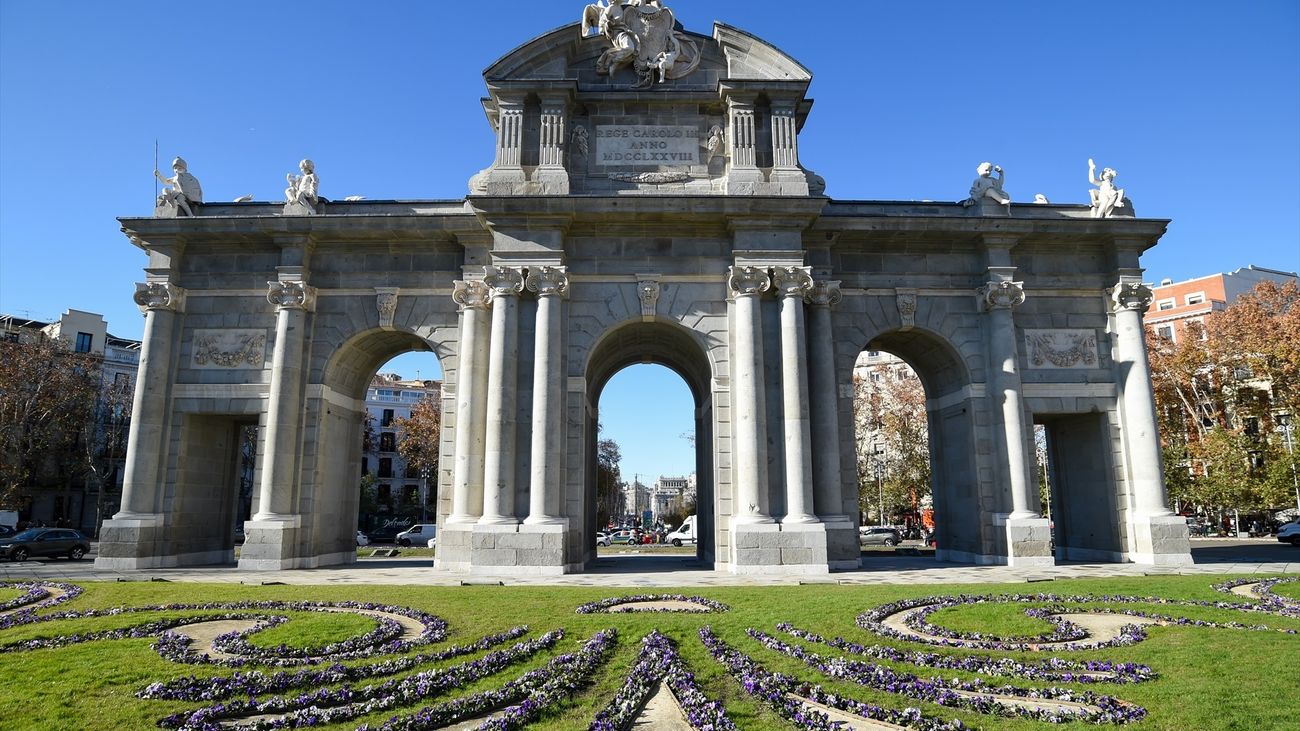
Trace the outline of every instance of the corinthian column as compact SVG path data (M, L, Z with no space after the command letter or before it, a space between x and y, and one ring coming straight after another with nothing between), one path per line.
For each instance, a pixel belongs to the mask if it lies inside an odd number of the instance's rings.
M115 520L150 518L158 511L157 500L160 484L160 457L163 452L164 424L169 403L166 394L170 379L170 367L172 352L172 336L177 312L182 308L183 290L167 282L137 283L134 300L146 317L141 349L125 465L121 510L113 516Z
M815 514L811 461L811 439L808 402L808 377L805 349L804 297L812 288L811 267L774 267L773 282L780 298L784 457L785 469L786 512L782 524L819 522Z
M1125 441L1129 451L1132 486L1138 513L1147 517L1168 516L1174 514L1168 506L1166 489L1161 468L1162 458L1159 442L1152 384L1144 335L1143 314L1153 299L1152 291L1140 282L1120 281L1111 291L1116 324L1117 346L1114 356L1121 378Z
M525 522L529 524L555 524L563 522L560 512L560 481L559 449L561 405L560 329L559 314L561 300L567 295L569 284L567 274L562 267L531 267L526 283L529 290L536 293L538 298L534 366L532 434L529 490L530 506L529 515Z
M838 410L838 384L836 379L834 341L830 308L842 300L838 281L817 281L805 295L805 300L811 307L809 330L810 356L810 391L812 395L812 416L811 433L814 443L821 445L813 465L813 472L816 514L824 519L842 516L842 477L839 446L840 442Z
M996 267L989 270L997 278L978 290L977 295L987 312L989 320L991 378L994 396L1000 405L1004 431L1008 476L1013 508L1010 519L1035 518L1039 514L1030 507L1034 504L1031 490L1036 490L1036 485L1031 486L1026 450L1027 434L1023 409L1015 331L1012 310L1026 300L1022 283L1008 280L1013 270L1005 267Z
M307 311L314 308L316 290L299 280L269 282L267 300L277 308L277 325L265 443L266 452L263 464L258 500L258 510L252 521L279 521L292 522L297 519L294 497L296 458L302 414L303 349Z
M452 514L446 519L449 524L476 522L483 508L485 438L487 369L487 311L490 305L490 290L481 280L455 281L452 296L461 313L457 368L455 446L453 469L453 489Z
M772 523L767 504L766 426L764 417L762 325L759 308L759 296L770 288L769 274L763 269L751 266L735 266L730 269L728 285L734 300L735 319L732 324L734 339L732 395L734 400L733 411L735 505L733 512L733 523Z
M478 522L482 524L514 524L519 521L514 514L516 401L518 348L517 341L517 318L518 296L523 290L523 276L518 268L485 266L484 283L491 289L493 313L488 371L483 513Z

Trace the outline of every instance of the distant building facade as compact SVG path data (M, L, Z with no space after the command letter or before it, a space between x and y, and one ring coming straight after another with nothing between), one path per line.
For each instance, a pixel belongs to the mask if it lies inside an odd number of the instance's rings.
M1192 322L1204 325L1206 315L1224 309L1242 295L1250 292L1263 281L1271 281L1280 285L1297 280L1297 273L1277 270L1251 265L1231 272L1217 273L1179 282L1166 279L1153 289L1153 300L1146 313L1146 322L1156 335L1174 342L1180 342L1187 336L1186 325Z
M422 475L419 470L409 466L397 450L403 434L398 421L410 418L412 409L422 400L431 399L440 403L442 393L441 382L436 380L407 380L396 374L380 373L374 377L366 393L365 408L372 421L373 439L362 458L362 475L373 475L375 511L362 511L360 528L382 535L400 530L416 521L434 522L428 516L436 511L436 475Z
M100 393L105 396L112 389L123 395L128 408L133 394L139 365L141 341L114 336L108 330L108 324L102 315L70 308L59 319L50 321L0 314L0 340L20 341L39 336L63 339L73 352L94 356L100 363ZM53 475L39 476L29 505L22 511L21 520L71 526L93 535L97 522L98 488L83 478L68 479ZM117 469L110 470L113 484L109 488L109 500L104 518L117 512L124 474L122 467L125 457L124 453L116 457Z

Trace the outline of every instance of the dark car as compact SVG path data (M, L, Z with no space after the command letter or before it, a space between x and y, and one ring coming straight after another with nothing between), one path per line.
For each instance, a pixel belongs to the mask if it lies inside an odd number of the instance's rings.
M878 545L893 546L898 545L901 541L901 536L899 532L896 528L887 526L879 527L864 526L859 529L860 545Z
M76 530L60 528L37 528L23 531L11 537L0 539L0 556L15 561L23 561L32 556L65 556L73 560L79 560L90 551L89 539Z

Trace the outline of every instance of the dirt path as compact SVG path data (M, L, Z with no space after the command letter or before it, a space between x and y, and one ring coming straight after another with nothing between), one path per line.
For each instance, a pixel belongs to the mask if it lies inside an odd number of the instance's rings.
M637 612L660 611L683 612L698 612L703 613L711 611L708 607L692 602L681 600L655 600L651 601L642 601L616 605L608 609L609 612Z
M1065 640L1027 644L1027 649L1035 651L1052 650L1067 644L1079 649L1094 647L1113 640L1120 636L1120 630L1123 626L1133 624L1143 625L1160 624L1157 620L1120 614L1096 613L1064 613L1055 616L1078 625L1088 636L1083 640ZM880 620L883 625L912 639L932 644L943 645L947 642L946 638L916 630L907 624L907 618L925 609L925 606L902 610Z

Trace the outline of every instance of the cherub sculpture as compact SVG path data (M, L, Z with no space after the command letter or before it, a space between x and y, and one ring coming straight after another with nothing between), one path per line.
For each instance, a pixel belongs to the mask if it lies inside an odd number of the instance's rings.
M1006 207L1009 215L1011 200L1004 190L1005 175L1002 168L989 162L982 162L977 169L978 176L972 184L970 191L970 198L962 203L966 206L979 205L985 197ZM993 172L998 174L997 178L991 177Z
M1124 190L1116 187L1114 181L1117 174L1113 168L1104 168L1099 181L1096 177L1096 166L1094 160L1088 159L1090 184L1099 187L1089 190L1091 209L1092 218L1108 218L1112 216L1115 209L1125 206L1124 197Z
M312 159L303 159L299 165L301 176L296 176L291 173L286 176L288 186L285 191L286 199L288 204L304 207L314 213L319 199L319 181Z
M155 215L174 217L182 210L186 216L194 217L191 203L203 203L202 190L198 180L188 172L187 162L179 156L172 161L173 177L165 177L155 168L155 177L165 185L156 202Z

